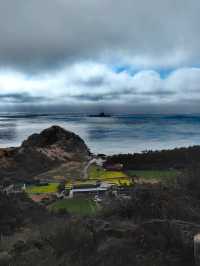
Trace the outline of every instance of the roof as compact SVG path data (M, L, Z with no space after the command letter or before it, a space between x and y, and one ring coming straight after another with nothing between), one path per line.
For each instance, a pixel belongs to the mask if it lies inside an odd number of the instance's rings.
M50 197L46 194L41 194L39 195L30 195L31 199L36 202L39 202L45 199L48 199Z
M96 188L100 186L100 184L76 184L78 185L74 185L73 188L74 189L87 189Z
M77 192L90 192L101 191L105 191L108 189L106 188L99 187L97 188L87 188L73 189L70 191Z

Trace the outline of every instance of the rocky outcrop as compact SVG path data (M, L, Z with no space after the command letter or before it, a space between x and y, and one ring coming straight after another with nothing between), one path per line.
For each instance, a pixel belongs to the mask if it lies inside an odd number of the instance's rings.
M58 126L53 126L47 129L46 129L39 134L33 134L26 140L22 144L19 148L7 149L2 149L0 153L0 174L1 178L13 178L22 179L35 176L43 173L61 165L72 161L77 162L87 161L90 155L90 151L82 139L77 135Z
M32 135L26 140L22 143L22 148L32 147L37 148L49 148L53 146L59 147L63 149L66 152L72 153L76 153L82 156L88 155L89 151L86 145L82 139L79 136L72 132L66 130L58 126L53 126L47 129L46 129L39 134L34 134Z

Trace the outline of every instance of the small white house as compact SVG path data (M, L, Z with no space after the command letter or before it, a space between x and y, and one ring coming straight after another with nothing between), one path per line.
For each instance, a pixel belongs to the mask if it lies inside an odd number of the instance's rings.
M98 185L100 186L96 186L96 187L88 185L87 187L80 187L82 186L78 187L72 188L69 193L69 198L73 198L75 194L94 194L96 195L105 193L112 185L111 184L103 183L103 182Z

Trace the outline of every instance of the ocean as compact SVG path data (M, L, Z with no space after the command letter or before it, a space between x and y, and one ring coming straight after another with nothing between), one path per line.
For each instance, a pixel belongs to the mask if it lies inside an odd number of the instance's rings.
M171 149L177 147L185 147L195 145L200 145L200 115L116 115L109 117L91 117L84 115L54 114L38 114L16 113L0 113L0 147L10 147L19 146L23 140L33 133L38 133L44 129L53 125L58 125L79 135L86 143L93 153L115 154L122 153L131 153L149 150Z

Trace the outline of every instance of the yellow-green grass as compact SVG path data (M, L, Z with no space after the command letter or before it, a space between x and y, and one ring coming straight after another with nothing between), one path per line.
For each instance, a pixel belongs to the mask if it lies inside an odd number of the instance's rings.
M132 179L126 175L126 174L121 171L107 171L102 168L95 165L91 165L89 168L88 173L88 179L82 180L68 180L65 185L66 189L70 189L75 185L95 185L98 181L102 182L120 186L125 185L129 186L133 184Z
M49 206L49 210L53 211L54 212L59 212L59 211L64 209L65 210L72 214L85 215L95 215L97 211L97 207L96 203L92 200L88 199L82 199L79 198L75 199L67 199L59 200Z
M65 184L65 188L67 189L71 189L74 185L78 186L79 185L95 185L98 181L119 186L127 185L128 186L132 185L132 179L126 175L126 174L121 171L107 171L101 167L100 167L96 165L91 165L88 170L88 179L83 180L68 180Z
M49 193L56 193L59 185L59 183L49 183L48 185L40 186L29 186L26 190L27 193L32 194L41 194L46 193L44 194Z
M169 185L175 185L176 183L176 179L180 172L176 170L131 170L127 172L128 175L133 177L136 176L142 181L151 182L155 183L156 182L161 182L162 184Z
M108 171L102 168L95 165L91 165L89 168L88 172L89 178L89 179L98 180L102 179L106 180L107 179L118 178L127 177L127 175L121 171Z
M73 186L84 185L94 185L96 184L96 180L68 180L65 184L65 188L67 189L71 189Z
M121 177L123 178L119 178L99 179L83 181L69 181L65 184L65 188L67 189L71 189L74 185L78 186L79 185L94 185L99 181L106 183L115 185L119 186L123 186L125 185L129 186L133 184L132 180L130 178L126 177Z
M121 185L127 185L129 186L133 184L132 179L125 174L124 172L120 171L108 171L102 168L95 165L91 165L88 172L89 178L90 180L101 181L107 183L109 183L120 186Z
M129 174L127 175L135 176L133 175L147 179L152 179L152 178L156 179L160 179L168 177L177 177L177 176L179 173L179 171L175 170L131 170L127 172Z
M123 177L119 178L114 178L104 179L106 180L102 179L103 181L103 182L119 186L129 186L133 185L133 181L128 177Z

